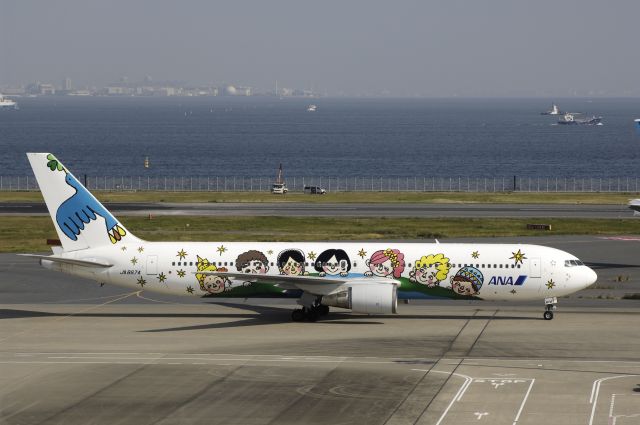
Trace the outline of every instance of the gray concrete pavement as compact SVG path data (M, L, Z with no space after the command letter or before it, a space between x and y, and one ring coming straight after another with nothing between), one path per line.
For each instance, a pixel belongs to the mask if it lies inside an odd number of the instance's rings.
M598 268L600 289L588 289L561 301L554 321L541 320L542 303L489 303L474 301L423 301L400 306L398 316L367 316L335 311L319 323L290 323L291 300L229 300L218 305L192 298L171 298L98 285L40 268L34 260L7 254L0 255L0 424L437 424L637 424L640 413L640 338L640 301L612 299L624 293L640 292L640 237L603 238L580 236L518 239L566 249ZM513 239L502 238L488 241L502 242Z
M528 204L422 204L400 203L378 204L342 204L276 203L124 203L105 204L109 210L116 215L199 215L222 216L304 216L351 217L355 216L366 217L423 217L427 218L446 217L466 217L577 218L630 218L634 213L625 205ZM46 206L40 203L0 203L0 215L47 215Z
M103 304L0 306L0 422L8 424L150 424L154 423L217 424L479 424L568 424L610 424L612 415L619 417L617 423L638 423L629 418L640 413L636 390L640 373L638 329L640 316L634 309L593 310L586 308L567 308L551 322L540 320L540 308L472 308L466 305L403 306L397 317L370 317L335 313L332 319L317 323L291 323L286 320L290 306L271 305L250 310L229 306L144 304L123 305Z

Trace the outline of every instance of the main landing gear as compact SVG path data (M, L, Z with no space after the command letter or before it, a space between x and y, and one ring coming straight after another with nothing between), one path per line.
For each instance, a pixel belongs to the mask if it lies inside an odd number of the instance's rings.
M555 297L551 297L549 298L545 298L545 310L543 314L544 319L547 320L552 320L554 316L554 311L556 310L557 298Z
M325 316L329 313L329 307L325 305L319 304L320 305L309 307L304 307L293 311L291 317L293 321L298 322L306 321L313 322L317 321L320 317Z
M326 316L329 312L329 307L320 303L323 297L310 294L305 291L297 303L303 307L293 311L291 317L293 321L298 322L305 321L313 322L317 321L319 317Z

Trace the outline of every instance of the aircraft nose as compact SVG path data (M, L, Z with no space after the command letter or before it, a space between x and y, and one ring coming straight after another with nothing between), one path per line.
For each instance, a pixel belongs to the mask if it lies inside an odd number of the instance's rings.
M597 275L595 271L590 268L585 266L584 275L584 288L585 288L592 285L593 284L597 281Z

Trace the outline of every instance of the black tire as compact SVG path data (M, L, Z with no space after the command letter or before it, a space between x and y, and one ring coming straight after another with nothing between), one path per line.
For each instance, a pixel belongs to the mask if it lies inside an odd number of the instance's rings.
M310 322L316 322L318 319L319 315L317 309L313 308L312 309L308 309L306 312L306 319Z
M305 313L300 309L296 309L295 311L294 309L291 315L292 321L296 322L300 322L304 321L305 317Z
M554 316L553 312L551 311L545 311L543 315L544 319L547 320L552 320Z
M320 316L324 316L328 315L330 310L329 306L323 305L319 305L317 309Z

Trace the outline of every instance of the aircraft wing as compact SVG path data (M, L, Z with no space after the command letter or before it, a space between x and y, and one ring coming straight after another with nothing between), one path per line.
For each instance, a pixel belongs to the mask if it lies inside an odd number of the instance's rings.
M45 255L27 254L17 254L23 256L37 258L43 260L61 263L89 267L108 268L113 266L113 264L103 262L94 260L82 260L74 259L52 255L50 256Z
M400 285L400 282L392 279L371 277L364 277L361 279L357 279L335 276L329 277L307 276L269 275L250 274L242 273L210 271L202 271L194 273L208 275L219 276L255 283L264 283L276 285L284 289L297 289L314 294L321 295L327 295L341 291L346 284L352 284L356 282L374 284L379 284Z

